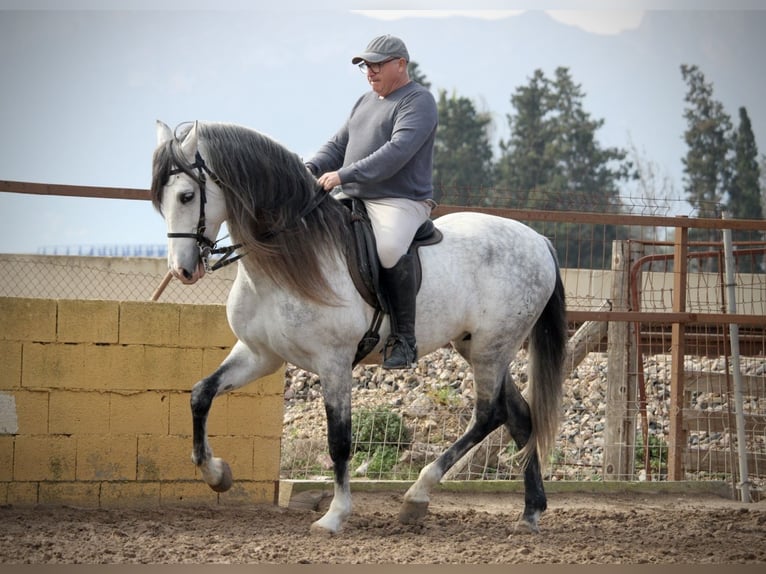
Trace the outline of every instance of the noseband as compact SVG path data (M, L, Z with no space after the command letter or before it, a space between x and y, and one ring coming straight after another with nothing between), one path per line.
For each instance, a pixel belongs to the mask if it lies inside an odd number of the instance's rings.
M200 202L199 217L196 232L192 233L168 233L167 238L191 238L196 240L202 262L206 272L211 272L221 268L242 258L244 254L235 254L236 250L240 248L241 244L232 245L224 247L217 247L218 241L212 241L204 235L206 229L205 206L207 200L206 195L206 174L221 188L220 181L207 166L198 150L195 156L195 163L189 167L197 170L197 177L200 194ZM169 176L184 172L180 167L170 171ZM211 255L222 255L214 264L210 264Z

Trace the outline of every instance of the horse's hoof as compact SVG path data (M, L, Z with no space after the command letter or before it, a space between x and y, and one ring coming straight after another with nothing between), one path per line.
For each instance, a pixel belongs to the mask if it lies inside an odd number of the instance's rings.
M402 506L399 513L399 521L404 524L415 524L421 521L427 514L429 504L428 501L423 502L405 501Z
M330 530L322 525L318 521L313 523L310 527L310 533L312 537L321 538L329 538L337 534L337 531Z
M522 515L516 525L513 533L524 534L537 534L540 532L538 524L540 513L536 511L532 514L528 516L526 515Z
M228 491L232 487L233 481L233 477L231 469L229 465L225 461L221 461L221 467L222 475L220 481L216 484L211 484L209 485L212 490L216 492L221 493Z

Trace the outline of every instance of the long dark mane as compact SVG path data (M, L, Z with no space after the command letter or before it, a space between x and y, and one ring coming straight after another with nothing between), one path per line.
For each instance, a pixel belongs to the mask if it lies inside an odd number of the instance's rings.
M244 263L271 277L275 283L313 301L328 304L338 302L320 263L327 257L345 257L345 247L349 242L348 210L330 196L301 219L301 213L313 199L316 193L324 193L298 156L267 136L245 127L229 124L198 122L197 128L204 159L223 189L228 217L227 226L233 242L243 244L241 250L246 253ZM153 204L158 210L162 200L162 192L173 169L180 169L196 180L198 176L181 153L180 144L185 134L180 132L175 138L158 147L154 152L151 194Z

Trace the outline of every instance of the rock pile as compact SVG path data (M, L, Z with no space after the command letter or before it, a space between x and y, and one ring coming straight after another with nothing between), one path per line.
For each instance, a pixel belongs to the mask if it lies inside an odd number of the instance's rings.
M353 411L378 409L397 413L412 432L412 443L401 448L396 477L414 478L422 465L432 460L460 435L470 420L473 403L473 374L467 362L450 348L443 348L421 359L415 370L385 371L376 366L359 366L354 370ZM563 412L558 443L550 461L550 480L587 480L600 478L604 449L604 431L606 423L606 388L607 362L605 353L590 353L569 375L564 383ZM318 376L288 365L285 382L285 406L282 475L294 477L330 476L331 462L327 454L324 407L321 398L321 385ZM671 363L670 356L647 357L643 366L646 389L646 414L651 444L666 445L669 428L670 378ZM516 450L503 428L490 436L456 478L517 478L511 454ZM691 443L709 448L725 448L729 440L729 433L712 433L702 430L691 433ZM727 408L727 398L716 393L697 393L691 408L706 410ZM721 359L700 359L688 359L686 369L692 371L723 371L727 364ZM521 350L510 368L514 380L522 391L526 385L526 352ZM763 376L766 371L766 361L747 361L742 367L747 373ZM766 413L766 397L763 392L750 407L757 413ZM659 464L667 461L666 452L659 454ZM364 474L366 466L361 465L358 474Z

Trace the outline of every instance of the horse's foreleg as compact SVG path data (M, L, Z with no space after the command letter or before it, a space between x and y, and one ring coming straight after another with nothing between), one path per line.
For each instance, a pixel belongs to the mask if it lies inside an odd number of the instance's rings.
M257 361L250 351L242 343L237 342L228 356L214 373L195 384L191 393L191 407L193 423L193 444L192 461L198 468L205 482L216 492L226 492L232 485L233 478L230 467L223 459L214 457L208 439L206 427L208 415L214 398L219 395L243 386L248 383L275 370L279 364L279 360L265 361Z
M547 500L545 495L539 461L537 452L533 452L524 469L525 505L523 513L518 524L531 532L539 532L538 521L540 516L547 508ZM508 413L507 428L516 445L520 450L528 441L532 432L532 426L529 408L528 404L519 391L510 376L506 376L505 385Z
M350 385L344 385L338 390L332 383L322 380L327 421L329 451L334 467L334 496L328 510L323 517L312 524L311 529L312 533L327 534L334 534L340 531L351 513L352 507L348 467L351 450L352 435L351 430L351 406Z
M212 450L209 444L206 429L208 415L213 399L219 391L223 367L219 367L212 375L200 381L193 387L191 397L191 405L193 424L193 444L192 461L199 469L205 482L216 492L225 492L231 487L233 479L230 467L223 459L212 457Z

